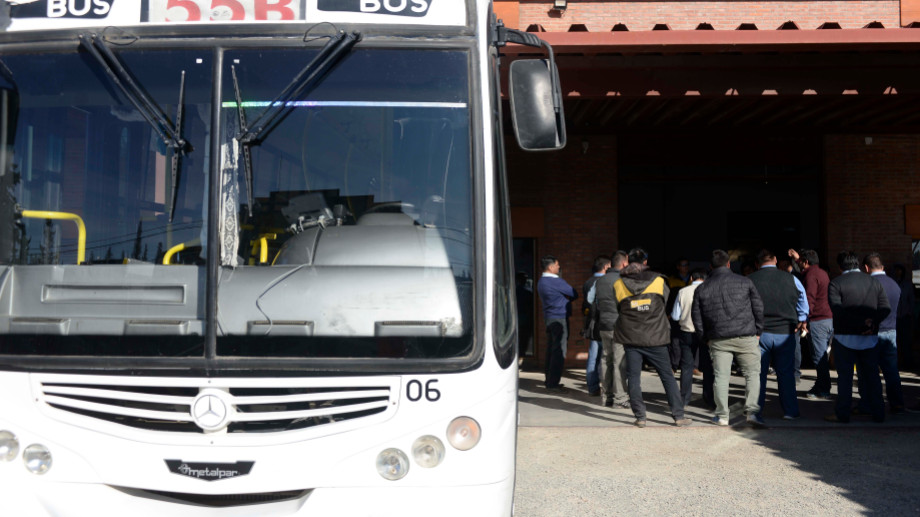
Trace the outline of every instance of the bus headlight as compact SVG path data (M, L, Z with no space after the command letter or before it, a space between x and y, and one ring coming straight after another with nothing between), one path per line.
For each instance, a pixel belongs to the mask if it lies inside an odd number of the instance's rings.
M17 456L19 449L19 443L15 435L11 432L3 430L5 431L0 431L0 461L8 462L13 460Z
M424 468L432 468L438 466L444 458L445 448L441 440L434 436L428 435L419 438L415 441L412 447L413 458L418 465Z
M447 431L447 437L450 444L455 448L461 451L469 450L476 446L479 442L481 437L481 429L477 421L469 417L457 417L449 425Z
M407 455L401 450L394 448L383 450L378 456L376 462L376 466L379 474L386 479L394 481L401 479L408 473L409 467L409 461Z
M52 467L52 457L50 452L47 447L39 444L32 444L25 448L23 452L23 460L27 469L34 474L39 475L46 473Z

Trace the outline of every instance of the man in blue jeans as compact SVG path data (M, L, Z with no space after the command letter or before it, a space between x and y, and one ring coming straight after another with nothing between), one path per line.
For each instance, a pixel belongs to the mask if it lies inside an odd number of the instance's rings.
M904 400L898 366L897 333L896 329L898 308L901 290L896 281L885 274L883 263L878 253L871 253L864 258L863 265L864 270L881 283L891 307L891 313L879 324L878 343L879 365L885 380L885 385L889 408L892 414L905 413ZM870 415L870 409L867 403L867 397L861 397L866 391L863 372L859 371L859 391L861 395L860 401L853 414Z
M586 382L589 396L597 396L601 394L599 372L602 355L600 329L598 325L597 310L594 304L596 294L595 285L599 278L603 278L611 266L611 259L605 255L600 255L594 259L593 274L583 285L583 292L585 299L582 307L584 319L584 324L582 332L583 337L589 341L588 359L586 366Z
M761 250L756 258L760 269L748 276L757 289L763 302L764 328L759 340L761 356L760 391L758 402L760 409L753 417L763 425L763 409L765 400L767 372L772 359L775 365L780 402L786 420L794 420L800 416L796 393L794 370L795 348L795 334L805 327L809 310L805 290L799 280L789 273L778 269L776 256L768 250Z
M802 250L801 254L790 248L789 254L796 262L796 266L801 270L809 308L808 325L807 329L810 334L811 352L816 371L816 381L812 388L806 392L806 398L813 400L830 400L831 383L828 350L834 330L833 315L828 302L829 276L819 265L819 256L815 250Z

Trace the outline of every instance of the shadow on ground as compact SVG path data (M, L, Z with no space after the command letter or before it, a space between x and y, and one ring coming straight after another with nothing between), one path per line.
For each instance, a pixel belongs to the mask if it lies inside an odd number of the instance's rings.
M567 389L563 394L549 391L542 386L542 373L525 371L520 373L519 396L522 427L600 427L621 428L622 432L650 433L659 431L661 440L673 440L674 433L703 432L707 435L728 437L722 433L730 433L756 444L810 478L833 488L836 497L842 497L872 513L920 515L920 413L890 415L882 425L855 417L849 425L825 422L823 417L833 412L833 400L808 400L803 394L814 383L814 372L806 370L798 387L801 418L794 421L783 421L774 377L768 376L766 403L764 412L769 428L765 430L754 430L745 423L743 413L744 382L742 377L732 377L730 392L731 427L719 428L708 422L713 413L700 405L701 378L694 378L694 400L684 412L695 422L688 430L674 427L660 381L655 373L643 372L642 381L650 428L642 430L633 427L634 416L630 410L602 407L599 397L588 396L583 371L571 370L565 372L563 382ZM902 383L908 407L920 401L920 376L904 372Z

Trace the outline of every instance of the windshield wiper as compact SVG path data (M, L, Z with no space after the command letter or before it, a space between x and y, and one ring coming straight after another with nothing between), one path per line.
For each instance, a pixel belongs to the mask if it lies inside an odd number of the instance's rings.
M242 100L241 92L237 79L235 66L231 66L232 75L241 133L235 138L239 143L243 155L245 179L247 190L248 214L251 219L254 198L253 189L253 174L250 147L259 144L291 109L293 105L292 101L301 97L309 89L316 86L327 72L347 54L350 49L362 38L359 32L347 33L340 31L327 42L314 59L301 70L294 78L259 115L253 122L251 126L247 126Z
M169 213L169 222L173 221L176 205L180 171L181 157L192 151L192 146L182 137L182 125L185 88L185 71L181 71L179 96L175 123L169 122L163 111L145 91L141 89L115 54L106 44L103 37L94 33L78 35L80 43L100 65L112 81L122 92L129 101L155 131L163 143L172 150L171 171L172 182L171 187Z
M240 142L240 151L243 156L245 180L246 184L248 216L252 218L253 191L253 176L250 147L247 143ZM237 107L240 131L241 136L247 130L247 126L245 112L241 98L241 91L238 82L235 64L231 66L231 71ZM236 140L241 140L239 135Z

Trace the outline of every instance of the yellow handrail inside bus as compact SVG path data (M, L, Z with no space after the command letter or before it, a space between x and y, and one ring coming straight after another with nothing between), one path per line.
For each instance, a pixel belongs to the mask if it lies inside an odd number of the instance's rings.
M259 235L258 239L251 241L252 249L252 253L254 254L258 245L259 249L259 264L264 264L268 263L268 255L269 251L268 240L276 240L278 236L277 233L264 233ZM252 257L250 260L250 265L255 265Z
M268 238L264 235L260 237L260 264L266 263L268 259Z
M63 220L69 220L76 223L78 231L78 248L77 265L82 264L85 260L86 230L85 225L82 219L79 215L71 213L51 211L27 210L22 210L22 217L40 219Z
M177 253L186 249L190 247L199 246L201 243L200 238L197 238L190 241L176 245L169 249L164 255L162 263L164 265L170 265L173 256Z

